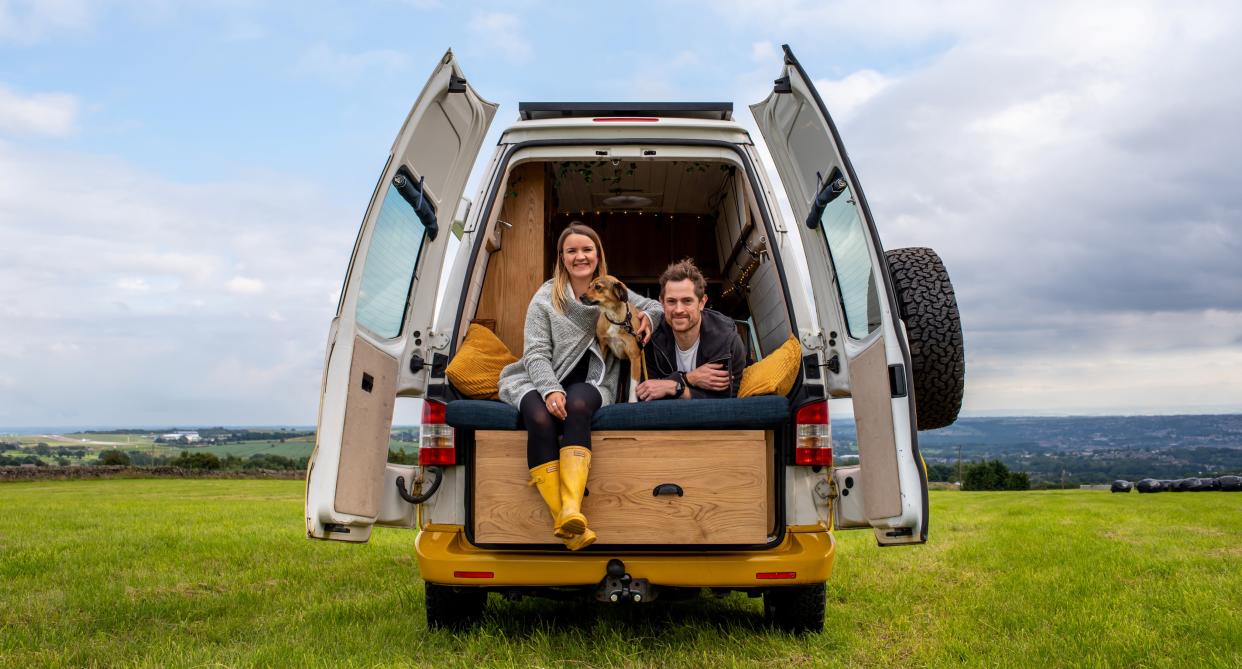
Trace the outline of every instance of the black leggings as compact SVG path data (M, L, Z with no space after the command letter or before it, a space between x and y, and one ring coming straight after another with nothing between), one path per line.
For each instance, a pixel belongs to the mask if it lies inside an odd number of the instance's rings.
M591 422L593 415L602 405L602 397L594 386L585 382L588 353L570 375L561 382L566 394L566 420L562 421L548 413L544 399L538 391L530 391L523 398L520 404L521 421L528 433L527 449L528 469L558 459L561 445L591 447Z

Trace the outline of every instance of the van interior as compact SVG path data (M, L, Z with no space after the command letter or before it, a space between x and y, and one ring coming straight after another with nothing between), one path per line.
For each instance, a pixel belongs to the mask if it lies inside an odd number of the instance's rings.
M792 330L786 294L761 214L740 163L718 153L711 158L613 159L547 159L518 162L505 177L490 210L482 248L468 282L458 337L474 322L490 328L516 356L522 355L525 314L531 297L553 272L558 237L569 223L579 220L599 232L609 272L636 292L658 300L660 275L669 263L689 256L700 268L708 282L708 306L733 317L753 362L784 344ZM672 416L663 428L648 415L641 432L600 422L595 429L590 494L583 503L601 545L644 547L657 551L675 545L767 547L781 538L783 479L775 475L779 445L788 440L789 405L783 397L754 397L743 401L760 413L743 420L737 406L723 421L689 425L701 418L697 412ZM468 422L478 429L459 429L457 438L474 455L467 536L483 547L541 546L553 539L546 511L528 481L525 432ZM687 496L671 499L653 492L671 481Z
M583 222L599 233L609 271L639 294L658 300L660 274L670 262L692 257L707 280L708 306L734 318L753 362L781 345L792 331L781 273L777 270L756 199L739 164L719 159L603 159L531 161L511 167L496 197L504 199L500 207L492 207L484 246L473 272L457 337L463 337L468 324L478 322L493 330L517 357L522 355L525 312L532 294L553 274L558 234L573 221Z

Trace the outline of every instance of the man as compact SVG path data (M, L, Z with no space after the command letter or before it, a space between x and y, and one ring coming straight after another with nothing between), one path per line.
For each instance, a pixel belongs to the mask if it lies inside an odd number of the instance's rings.
M645 349L649 379L636 388L638 400L724 398L735 397L746 362L746 351L732 319L706 307L705 280L691 259L686 259L670 265L660 277L660 298L664 315Z

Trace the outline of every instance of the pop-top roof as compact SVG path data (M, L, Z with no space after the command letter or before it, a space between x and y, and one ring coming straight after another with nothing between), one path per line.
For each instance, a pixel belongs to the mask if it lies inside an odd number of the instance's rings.
M520 102L519 107L521 120L530 120L581 117L665 117L731 121L733 106L732 102Z

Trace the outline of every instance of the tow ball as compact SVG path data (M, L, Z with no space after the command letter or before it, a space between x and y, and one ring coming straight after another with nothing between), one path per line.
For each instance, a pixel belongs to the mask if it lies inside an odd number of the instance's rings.
M626 602L640 603L649 602L655 599L655 590L646 579L635 579L625 571L624 563L618 559L611 559L606 566L606 575L601 581L596 591L595 596L598 601L611 603Z

